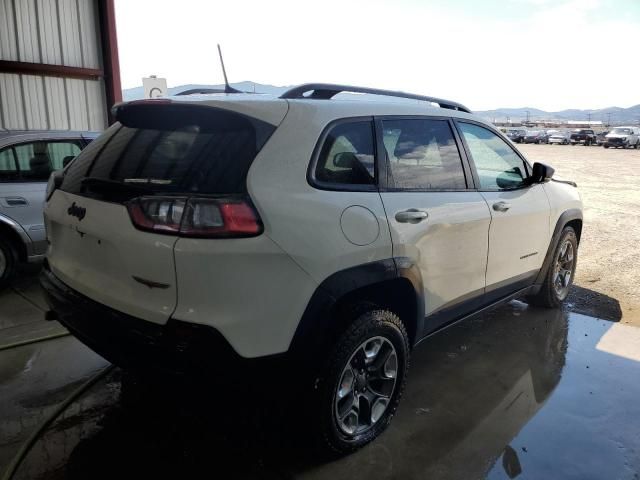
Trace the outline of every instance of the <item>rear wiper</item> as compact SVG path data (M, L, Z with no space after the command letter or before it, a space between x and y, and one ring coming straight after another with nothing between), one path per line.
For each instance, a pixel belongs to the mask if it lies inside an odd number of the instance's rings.
M81 185L89 187L89 188L96 187L100 190L105 191L141 191L146 192L154 190L147 185L131 183L125 183L118 181L94 177L87 177L82 180Z

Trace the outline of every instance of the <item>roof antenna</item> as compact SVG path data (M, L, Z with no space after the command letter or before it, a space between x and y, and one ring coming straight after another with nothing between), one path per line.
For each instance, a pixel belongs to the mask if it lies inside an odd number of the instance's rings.
M230 86L228 82L226 71L224 64L224 63L221 50L219 43L217 46L219 54L220 61L224 78L225 85L224 92L227 93L242 93L242 92Z

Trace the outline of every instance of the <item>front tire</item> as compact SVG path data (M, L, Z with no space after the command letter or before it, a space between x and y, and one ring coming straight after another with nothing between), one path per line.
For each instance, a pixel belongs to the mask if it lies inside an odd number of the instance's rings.
M563 230L557 246L553 253L552 261L547 270L543 284L539 292L535 295L528 297L528 302L535 306L550 308L559 308L567 297L574 278L577 261L577 249L578 245L576 233L572 227L567 226Z
M0 238L0 290L6 288L10 283L15 273L18 261L17 252L11 243L5 239Z
M319 442L321 449L333 453L344 454L357 450L376 438L386 429L394 415L404 388L409 365L410 349L407 331L401 320L392 312L385 310L372 310L362 314L340 335L327 363L315 383L315 408Z

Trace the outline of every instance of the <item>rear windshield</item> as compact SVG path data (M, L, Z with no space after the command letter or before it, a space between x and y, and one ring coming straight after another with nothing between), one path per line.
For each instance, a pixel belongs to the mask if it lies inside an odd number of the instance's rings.
M240 114L211 107L184 105L157 105L141 104L128 106L118 114L119 120L79 155L65 173L61 189L66 192L117 202L125 201L138 195L205 194L219 195L246 193L246 176L253 159L276 127Z

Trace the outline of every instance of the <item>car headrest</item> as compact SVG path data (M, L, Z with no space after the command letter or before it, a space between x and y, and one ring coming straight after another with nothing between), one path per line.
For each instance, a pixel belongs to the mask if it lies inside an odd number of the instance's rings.
M30 159L30 169L32 173L38 174L42 174L47 173L51 171L51 166L49 158L46 154L40 154L36 155Z

